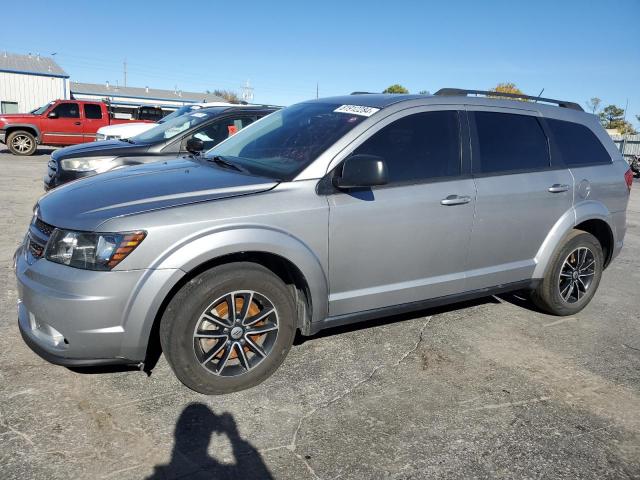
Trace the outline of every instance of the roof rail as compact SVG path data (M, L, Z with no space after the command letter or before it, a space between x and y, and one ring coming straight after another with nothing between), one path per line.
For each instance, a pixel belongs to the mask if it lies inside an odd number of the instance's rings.
M434 95L443 96L467 96L470 94L509 98L514 99L524 99L536 102L541 102L555 104L562 108L566 108L580 111L584 111L582 107L578 104L573 102L552 99L541 97L537 97L519 94L492 91L476 90L472 90L453 88L443 88L434 93Z
M359 91L355 91L350 94L351 95L361 95L372 94L372 92Z

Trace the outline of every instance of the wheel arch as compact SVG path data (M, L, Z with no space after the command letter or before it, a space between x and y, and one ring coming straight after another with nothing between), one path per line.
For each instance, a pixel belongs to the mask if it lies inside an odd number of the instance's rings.
M32 134L35 138L37 144L41 143L41 134L40 129L36 125L30 124L8 124L5 128L7 138L12 133L16 131L25 131Z
M279 277L290 287L295 300L298 317L297 327L304 335L312 332L311 323L326 318L328 306L328 284L324 269L319 259L302 241L283 232L259 228L225 230L212 233L185 242L178 248L164 254L151 268L149 272L175 272L160 281L160 286L153 279L153 273L133 296L123 321L139 334L133 335L141 344L126 346L129 356L132 350L138 350L136 357L152 358L159 349L158 332L161 319L168 304L178 291L189 281L200 273L219 265L240 261L247 261L262 265ZM141 325L132 325L140 321L142 316Z
M601 244L605 258L605 268L610 263L613 254L614 246L614 233L611 213L603 203L595 201L585 201L576 205L561 217L552 228L535 256L536 264L532 278L543 278L551 257L568 233L575 229L583 230L595 236Z

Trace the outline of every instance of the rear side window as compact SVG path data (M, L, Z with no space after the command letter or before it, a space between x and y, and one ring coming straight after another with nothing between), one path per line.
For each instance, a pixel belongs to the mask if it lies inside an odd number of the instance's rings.
M85 117L88 119L101 119L102 117L102 110L100 106L95 104L86 104L84 105Z
M612 163L611 158L605 148L592 131L584 125L553 119L546 119L547 123L551 132L555 145L554 153L558 154L565 165L570 166L584 165L605 164Z
M516 171L544 169L550 166L549 149L547 139L537 119L532 116L505 113L485 112L474 112L477 137L476 151L473 155L473 169L475 173L505 173Z
M354 151L354 154L369 154L383 157L387 165L390 183L410 182L459 175L461 171L460 139L458 115L457 111L437 111L410 115L388 125L377 132Z

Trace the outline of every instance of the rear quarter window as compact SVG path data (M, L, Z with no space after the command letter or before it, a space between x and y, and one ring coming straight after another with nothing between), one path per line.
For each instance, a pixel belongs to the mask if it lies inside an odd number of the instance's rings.
M536 117L518 114L477 111L473 113L475 121L476 139L476 145L473 152L473 172L483 174L504 173L545 169L550 166L549 148L547 139L541 126Z
M571 122L552 119L546 119L547 124L554 144L553 154L558 156L563 163L568 166L580 166L604 164L608 164L612 163L612 159L600 141L592 131L587 127L583 125Z

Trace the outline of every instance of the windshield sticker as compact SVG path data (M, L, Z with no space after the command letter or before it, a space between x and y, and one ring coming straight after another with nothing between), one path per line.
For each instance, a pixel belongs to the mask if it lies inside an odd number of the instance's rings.
M341 113L345 113L358 115L368 117L374 114L381 109L366 106L354 105L343 105L334 110L334 112Z
M201 118L207 116L207 114L198 112L196 113L189 114L191 115L189 116Z

